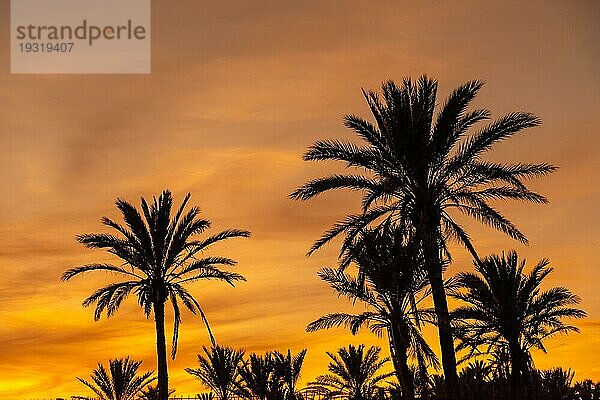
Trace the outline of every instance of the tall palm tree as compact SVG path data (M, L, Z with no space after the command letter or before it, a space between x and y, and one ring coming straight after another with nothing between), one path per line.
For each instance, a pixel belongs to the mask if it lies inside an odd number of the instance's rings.
M310 385L328 390L327 398L338 396L344 396L351 400L372 400L375 394L381 387L381 383L386 379L394 375L391 373L379 373L379 371L389 360L389 358L379 359L381 348L372 346L365 351L365 345L360 345L357 347L349 344L348 348L339 348L337 355L327 351L327 355L331 358L328 368L331 373L318 376L315 381L310 383Z
M289 349L286 354L276 351L272 353L276 375L280 381L283 392L284 400L298 400L301 398L297 387L297 383L300 377L302 368L307 351L308 350L304 349L294 356Z
M158 385L161 400L168 399L168 378L165 327L165 303L170 300L174 314L174 325L171 356L175 359L179 327L181 321L179 301L194 314L200 313L214 344L214 339L204 312L195 298L184 286L195 281L213 279L222 280L233 286L236 281L245 280L242 275L222 270L221 266L230 267L236 264L233 259L221 257L203 257L203 253L211 244L235 237L249 237L249 231L234 229L226 230L198 241L195 237L210 227L210 220L199 218L200 208L194 207L183 213L190 197L188 193L175 215L171 216L173 201L171 192L166 190L149 205L143 197L141 203L142 213L125 200L117 199L116 205L122 214L125 226L105 217L101 220L104 225L117 231L117 235L105 233L79 235L76 240L84 246L94 249L105 249L123 261L121 265L101 263L88 264L67 270L62 276L63 281L91 271L101 271L113 273L124 279L97 290L82 303L84 307L95 304L94 320L99 320L104 311L109 318L116 313L124 299L133 291L147 318L153 313L155 319L158 373Z
M348 167L356 169L357 173L332 175L310 181L290 195L293 199L307 200L333 189L357 190L363 193L362 212L350 215L336 224L313 244L309 254L344 232L349 240L364 226L373 223L386 214L410 223L424 252L437 317L444 374L448 385L454 388L456 380L456 361L443 278L443 257L448 257L447 242L453 240L463 244L478 259L468 233L456 222L452 210L462 213L505 233L522 242L528 241L515 225L489 204L489 200L510 199L547 203L546 198L529 190L523 182L529 178L546 175L556 168L548 164L512 164L483 161L482 156L496 144L527 128L538 126L541 121L532 114L524 112L511 113L487 125L474 134L468 135L470 127L491 117L487 109L467 110L484 83L472 80L454 90L436 114L437 82L423 75L416 83L406 78L400 87L390 80L382 86L382 98L374 91L363 92L376 124L354 115L344 117L345 126L352 130L364 141L364 145L334 140L319 140L303 155L306 161L336 160L344 162Z
M204 385L212 390L220 400L226 400L230 398L237 392L240 385L240 368L242 364L244 352L240 350L236 350L231 348L218 345L215 345L210 348L203 346L204 355L198 355L199 368L195 369L190 368L186 368L185 371L199 379Z
M483 347L490 351L507 350L510 355L511 373L511 383L515 392L512 396L520 396L530 382L530 349L535 348L546 351L543 341L555 335L579 331L577 327L563 323L563 318L583 318L586 314L583 310L573 307L581 301L577 296L564 287L554 287L543 291L540 286L552 270L547 259L541 260L528 275L524 272L525 261L519 261L516 251L511 251L506 255L492 255L475 264L475 268L480 275L468 272L459 273L456 280L456 289L451 292L452 296L466 303L453 311L452 315L460 342L457 349L470 349L470 355L476 355Z
M143 361L134 361L126 357L125 359L121 358L109 360L109 367L108 371L102 364L98 363L98 367L94 369L91 377L92 383L78 377L78 380L93 391L98 396L100 400L132 400L148 385L157 379L152 377L153 371L150 371L138 376L138 370Z
M377 333L385 330L388 337L391 356L402 392L402 398L413 399L415 394L412 370L409 365L409 357L417 359L423 379L427 374L427 363L437 368L439 364L437 358L422 336L420 330L423 319L428 320L431 313L420 308L420 304L428 297L426 276L421 267L422 262L414 250L414 245L405 235L404 230L387 223L376 229L364 229L353 243L346 250L340 269L334 270L327 268L321 269L319 276L332 287L338 295L349 298L353 303L359 301L369 308L365 311L356 315L345 313L335 313L326 315L308 325L307 330L312 331L339 326L348 326L354 335L364 325ZM358 275L354 277L343 271L351 261L358 267Z

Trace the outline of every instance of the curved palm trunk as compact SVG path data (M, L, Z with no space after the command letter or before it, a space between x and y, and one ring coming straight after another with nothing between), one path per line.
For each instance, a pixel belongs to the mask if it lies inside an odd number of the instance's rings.
M160 301L156 301L154 304L154 311L156 331L157 360L158 378L157 384L158 388L159 400L168 400L168 380L167 357L165 330L165 309L164 302Z
M453 336L451 330L447 300L442 275L441 268L428 272L429 279L431 287L435 311L438 323L438 328L444 376L449 398L453 400L456 396L456 383L457 379L456 370L456 358L454 349Z
M409 342L407 333L403 334L402 329L397 322L391 322L391 326L388 334L391 356L396 374L402 390L402 399L407 400L414 400L414 384L413 377L408 365L408 347Z

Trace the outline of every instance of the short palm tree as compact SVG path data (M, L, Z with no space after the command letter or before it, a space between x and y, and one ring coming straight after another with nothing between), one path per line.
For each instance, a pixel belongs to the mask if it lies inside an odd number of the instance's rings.
M507 255L492 255L475 264L475 268L480 275L468 272L459 273L456 279L456 289L452 292L452 296L466 303L453 311L452 315L460 342L457 349L470 349L469 355L477 355L483 348L490 352L507 350L510 356L511 372L511 383L515 392L522 393L530 382L530 349L535 348L546 351L543 341L555 335L579 331L577 327L563 323L563 318L581 318L587 315L584 311L574 307L581 301L577 296L564 287L554 287L543 291L540 286L552 270L547 259L541 260L528 275L524 272L525 261L519 261L516 251L510 251Z
M364 325L379 334L384 329L387 334L393 363L402 393L402 398L413 399L415 395L413 373L409 365L409 357L416 359L420 367L421 379L427 375L427 365L431 365L436 369L439 365L437 357L421 335L421 325L424 320L430 320L431 310L421 309L421 303L428 297L426 276L421 266L422 261L417 253L411 240L406 238L404 230L387 223L376 229L364 229L350 246L346 249L341 268L336 270L328 268L321 269L319 276L332 287L338 295L349 298L353 303L359 301L369 308L360 314L334 313L326 315L308 325L307 330L312 331L339 326L347 326L354 335ZM355 263L358 273L356 278L343 271L349 263Z
M330 373L325 375L318 376L315 381L310 383L311 386L327 389L326 399L338 396L343 396L351 400L371 400L381 387L384 380L394 375L392 373L378 373L381 369L389 360L389 358L380 359L379 356L381 349L377 347L372 346L365 350L365 345L360 345L357 347L349 344L348 348L340 348L336 354L328 352L327 353L331 360L328 368Z
M153 371L147 372L138 376L138 370L143 361L134 361L127 358L122 358L109 360L109 367L108 371L102 364L98 363L98 367L94 370L91 376L92 383L78 377L77 379L94 392L98 396L100 400L132 400L148 385L157 379L152 377Z
M141 202L142 213L125 200L117 199L116 205L123 215L124 226L106 217L102 219L104 225L116 231L117 235L107 233L79 235L76 239L84 246L95 249L104 249L123 261L121 265L101 263L88 264L67 270L61 277L65 282L76 276L92 271L101 271L113 273L124 279L97 290L82 303L84 307L95 304L94 317L97 321L106 310L107 318L115 314L123 301L133 291L147 318L153 313L155 321L158 368L158 385L161 400L168 399L168 380L165 326L165 303L170 300L174 314L174 326L171 356L175 358L179 327L181 321L179 301L194 314L200 313L214 344L214 339L203 310L192 294L184 286L195 281L213 279L223 280L233 286L236 281L245 280L242 275L222 270L221 266L230 267L237 263L230 258L201 256L210 245L234 237L249 237L249 232L236 229L226 230L198 241L195 237L210 227L210 221L199 217L200 210L197 206L183 213L190 197L188 193L175 215L171 215L173 201L171 191L164 191L159 198L154 198L150 205L142 197Z
M333 189L348 189L363 192L363 208L361 213L351 215L336 224L313 245L309 254L340 234L346 234L349 241L365 226L373 223L386 214L411 224L424 254L437 316L444 374L449 387L454 388L456 380L456 361L443 278L444 261L441 256L449 256L447 242L453 240L463 244L477 258L474 247L468 234L455 220L452 210L474 218L523 242L528 241L515 225L489 204L489 200L512 199L540 203L547 202L546 198L529 190L524 183L526 179L548 174L556 168L547 164L510 164L485 161L481 158L497 143L509 138L518 132L539 125L541 121L532 114L524 112L511 113L491 123L472 135L468 135L469 129L479 122L490 119L490 112L485 109L467 110L484 83L474 80L457 87L436 114L437 82L423 75L416 83L406 78L400 86L391 81L384 84L381 98L375 91L363 92L376 124L354 115L346 115L345 126L352 130L364 141L364 145L334 140L319 140L303 155L306 161L337 160L358 171L350 174L336 174L310 181L291 194L293 199L307 200Z
M160 395L159 390L157 386L149 386L144 389L140 392L139 400L160 400L159 393ZM169 397L170 396L175 393L175 389L170 389L169 393Z
M475 360L462 369L459 374L459 378L462 396L474 400L486 400L495 397L494 389L492 383L492 365L480 360Z
M262 356L254 353L249 356L249 359L242 364L239 371L241 379L240 394L243 398L265 400L299 400L299 393L296 386L307 350L303 350L294 356L289 349L286 355L278 351L268 352Z
M580 399L576 394L575 389L572 385L575 373L569 369L565 370L560 367L547 370L536 371L534 379L534 390L536 398L547 400Z
M218 345L215 345L210 348L203 347L204 355L198 355L199 368L194 369L186 367L185 371L199 379L204 385L212 390L220 400L226 400L232 397L239 389L241 382L240 369L243 362L244 351L238 350Z
M575 384L573 389L577 397L582 400L596 400L600 399L600 382L595 382L589 379L587 379L582 381Z
M246 361L242 363L239 369L240 381L240 393L243 398L262 400L270 400L283 399L283 389L276 371L273 353L268 352L264 355L260 355L252 353Z
M283 396L284 400L298 400L301 398L297 387L297 383L300 377L302 368L307 351L306 349L301 350L298 354L293 355L289 349L285 354L278 351L273 352L272 354L276 375L280 381L281 386L283 390Z

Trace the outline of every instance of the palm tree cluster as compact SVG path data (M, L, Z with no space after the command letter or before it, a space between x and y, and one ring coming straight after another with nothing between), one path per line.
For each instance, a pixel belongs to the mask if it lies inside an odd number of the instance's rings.
M539 283L550 271L542 261L528 277L524 276L522 267L511 270L510 265L516 261L516 253L510 253L507 261L494 255L481 260L470 236L456 218L457 213L472 218L523 243L529 243L524 234L492 204L498 200L516 200L537 203L548 203L546 197L529 189L526 180L552 173L557 167L546 163L501 163L486 161L483 157L498 143L510 138L519 132L540 125L540 119L528 112L510 113L470 133L477 124L490 119L491 113L486 109L468 109L484 83L472 80L454 90L442 106L437 108L437 81L423 76L415 82L407 78L399 86L391 80L383 85L381 94L371 91L362 91L374 121L370 122L355 115L346 115L344 122L362 141L319 140L303 155L306 161L339 161L354 172L313 179L289 195L295 200L308 200L332 190L346 189L361 192L362 209L333 225L309 250L309 255L338 236L343 236L338 269L322 269L319 274L339 294L367 304L373 311L354 316L330 314L309 325L310 330L346 324L354 334L361 325L370 323L377 329L386 327L403 397L411 400L415 395L413 380L405 361L408 348L415 354L420 353L407 334L419 341L420 315L434 316L425 320L437 325L446 397L453 399L460 397L457 369L457 352L470 346L472 356L476 353L506 350L510 355L513 397L527 396L529 382L527 357L532 346L544 350L542 340L558 333L567 333L577 329L561 322L563 317L580 318L586 314L575 307L580 300L565 288L554 288L546 292L540 292ZM470 287L478 278L472 274L461 274L454 280L444 280L444 272L453 260L449 245L454 241L470 251L478 271L482 274L492 296L486 296L482 288ZM478 302L451 313L448 306L448 294L467 302L475 292L483 294ZM434 311L420 310L416 295L426 287L430 290ZM349 262L356 263L358 274L354 279L343 272ZM489 264L499 263L493 283L488 280ZM507 315L513 301L523 301L515 311L521 315ZM500 300L507 309L497 311L497 295L508 297ZM379 277L377 269L387 269L384 280ZM466 290L452 291L453 284ZM424 370L423 361L418 359L420 371ZM428 285L419 284L424 275ZM498 312L506 319L498 322ZM390 317L399 313L405 317ZM487 308L487 315L480 315Z
M529 112L513 112L492 121L490 110L469 108L484 84L479 81L468 82L455 89L442 105L438 106L437 81L422 75L416 82L407 78L399 85L390 80L383 85L382 92L363 91L373 121L347 114L343 122L360 140L319 140L303 155L306 161L340 161L351 171L311 180L291 193L291 199L308 200L332 190L352 190L362 194L361 209L334 224L310 248L308 256L336 238L342 239L337 266L322 268L317 274L337 295L363 307L359 313L332 312L307 325L307 331L344 327L354 334L364 328L387 338L390 357L382 357L380 347L350 346L329 353L329 373L317 377L306 389L329 398L340 397L352 400L401 399L598 399L599 386L588 380L573 384L573 373L560 369L537 371L531 350L546 351L545 341L553 336L579 331L567 320L583 318L587 314L577 307L581 299L564 287L543 288L544 280L553 270L546 258L529 270L515 251L479 257L474 241L459 220L459 216L471 218L527 245L529 239L495 206L499 199L544 204L549 200L528 187L528 180L550 174L557 168L549 163L506 163L487 161L485 157L497 144L542 122ZM106 250L121 261L117 264L92 263L67 270L61 278L65 281L93 270L117 274L122 279L95 291L83 303L84 307L95 305L94 318L113 316L130 293L134 293L146 317L155 320L158 374L156 387L150 386L152 372L136 377L139 363L123 359L110 360L111 376L100 364L91 376L95 384L79 379L104 399L127 400L137 396L148 399L168 400L169 394L165 317L168 302L174 315L171 355L175 359L182 306L201 317L211 342L198 357L198 367L185 369L212 392L199 398L279 400L301 400L307 396L297 387L306 349L295 355L274 351L246 356L244 352L217 343L202 307L189 290L189 282L218 279L233 286L246 278L229 270L237 264L233 259L204 254L212 244L236 237L250 237L248 230L231 229L203 238L197 238L211 226L195 206L186 211L189 193L175 212L170 190L148 202L142 197L140 209L119 198L116 204L123 217L123 224L104 217L101 222L113 233L84 234L76 238L87 248ZM447 277L455 243L465 248L473 259L474 271ZM427 323L437 328L440 359L422 334ZM449 297L458 304L450 310Z
M198 369L187 368L187 372L199 379L202 385L211 391L195 395L198 400L242 399L247 400L307 400L311 399L396 400L403 398L403 389L399 384L394 371L389 372L390 357L381 357L379 347L355 346L351 344L334 352L326 352L330 360L327 373L318 376L305 387L297 388L306 349L293 356L289 350L287 354L274 351L259 355L253 353L246 359L243 351L217 345L204 349L204 354L198 356ZM92 384L78 377L101 400L158 400L158 387L149 385L157 379L152 377L152 371L138 375L139 361L131 361L127 358L110 360L109 373L100 363L91 376ZM555 367L549 370L531 370L531 383L529 387L529 398L536 400L600 400L600 382L585 380L574 383L574 372ZM474 360L464 367L458 375L458 390L463 400L514 399L509 375L502 368L490 361ZM444 378L440 375L432 375L425 381L420 379L419 371L413 370L415 387L422 398L434 400L446 398ZM169 396L176 391L170 389Z
M303 350L294 356L289 349L286 354L276 351L268 352L263 355L253 353L249 355L248 359L244 359L244 352L227 347L216 345L210 348L203 347L204 355L198 355L198 369L187 368L185 371L197 378L220 399L224 400L236 397L245 399L268 400L297 400L301 399L297 386L303 362L307 351Z
M512 251L504 256L491 255L476 263L475 269L480 275L464 271L446 283L450 295L462 303L450 314L454 333L459 340L456 351L465 353L462 361L480 358L461 371L455 390L456 397L465 398L472 392L464 383L488 382L482 376L495 376L494 383L505 389L508 385L511 398L534 398L534 367L530 349L536 348L545 352L544 340L558 334L579 331L577 327L563 323L563 318L582 318L586 313L575 307L580 299L564 287L553 287L545 291L540 288L544 278L552 272L547 260L540 261L529 273L525 273L525 261L519 261L516 252ZM411 269L409 264L397 264L406 260L409 242L403 241L399 230L391 231L387 223L377 229L365 229L352 246L358 246L359 257L345 258L338 269L324 268L318 274L337 294L367 306L366 310L359 314L337 313L328 314L307 325L308 331L345 326L355 335L361 327L367 327L376 334L386 331L398 384L398 394L400 399L439 398L448 387L445 379L433 389L428 370L437 370L439 365L436 356L422 336L421 329L423 323L435 323L435 312L420 305L430 294L418 273L419 269ZM350 259L356 263L357 274L353 277L344 271ZM489 363L482 363L481 357L489 359Z
M574 383L574 373L570 370L565 370L559 367L547 370L531 370L532 381L529 387L528 398L535 400L593 400L600 399L600 382L593 383L590 379ZM508 376L502 374L493 363L487 363L480 360L470 363L461 370L458 376L459 392L463 400L511 399L516 398ZM443 398L444 388L443 379L439 376L434 376L429 389L433 399Z

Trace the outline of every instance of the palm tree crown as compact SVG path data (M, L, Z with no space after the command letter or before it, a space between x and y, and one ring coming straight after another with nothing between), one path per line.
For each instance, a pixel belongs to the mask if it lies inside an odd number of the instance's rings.
M94 370L91 376L92 383L80 378L76 378L95 393L102 400L132 400L138 393L157 378L152 377L153 371L147 372L139 376L137 374L142 361L133 361L128 358L122 359L123 358L109 360L109 367L108 372L102 364L98 363L98 367Z
M372 346L365 350L364 345L354 346L349 344L348 348L339 348L337 355L327 351L327 354L331 360L328 368L331 373L319 376L310 385L324 388L328 390L328 397L333 397L341 395L346 396L351 400L367 400L372 399L383 381L393 375L393 373L379 373L380 369L389 361L389 358L379 359L381 348Z
M487 109L467 110L483 85L481 81L471 81L457 88L435 116L437 92L437 82L424 76L415 84L409 79L405 79L401 87L390 81L383 85L383 102L375 91L363 92L377 125L354 115L347 115L344 120L347 127L359 135L366 143L362 146L336 140L319 140L304 155L305 161L335 160L369 174L338 174L312 180L291 194L294 199L307 200L333 189L349 189L363 192L363 213L350 216L336 225L313 245L312 252L339 234L348 231L351 238L360 231L361 227L389 213L412 223L415 228L424 228L428 218L437 217L444 239L455 239L472 248L468 235L454 220L448 211L455 209L524 242L526 238L512 223L489 205L488 200L513 199L543 203L547 202L546 198L528 189L524 183L525 179L548 174L557 168L548 164L501 164L485 161L480 158L497 143L509 138L523 129L538 126L542 121L529 112L514 112L496 120L468 137L469 127L490 118L491 113Z
M219 399L225 400L229 398L237 392L240 385L240 368L242 364L244 352L227 347L216 345L209 348L203 346L204 355L198 355L199 368L196 369L186 368L185 371L199 379L202 383L213 391Z
M301 350L298 354L293 355L289 349L286 354L277 351L273 352L273 357L276 374L277 375L283 390L283 396L285 400L295 400L302 399L298 392L297 383L300 377L303 364L307 353L306 349Z
M451 295L467 304L455 309L452 315L460 342L458 349L470 349L469 355L476 355L483 347L489 352L497 352L503 348L509 351L512 367L512 374L516 380L522 374L526 379L529 375L530 349L535 348L545 351L544 340L557 334L563 333L578 332L578 328L564 323L563 318L583 318L587 313L575 307L581 300L565 287L553 287L547 290L541 290L542 281L553 271L547 259L541 260L527 275L524 271L525 261L519 261L516 251L512 251L507 254L488 256L479 263L475 263L475 268L480 275L468 272L459 273L456 280L456 286Z
M249 399L270 400L298 400L300 396L296 386L306 354L306 350L304 349L294 356L289 349L286 354L276 351L270 351L262 355L254 353L250 354L249 358L241 363L238 370L240 379L238 383L237 393L240 397Z
M239 374L241 379L240 388L240 393L243 397L248 399L269 400L283 400L283 391L276 371L273 353L269 352L264 355L259 355L254 353L250 354L249 359L241 364L239 370Z

